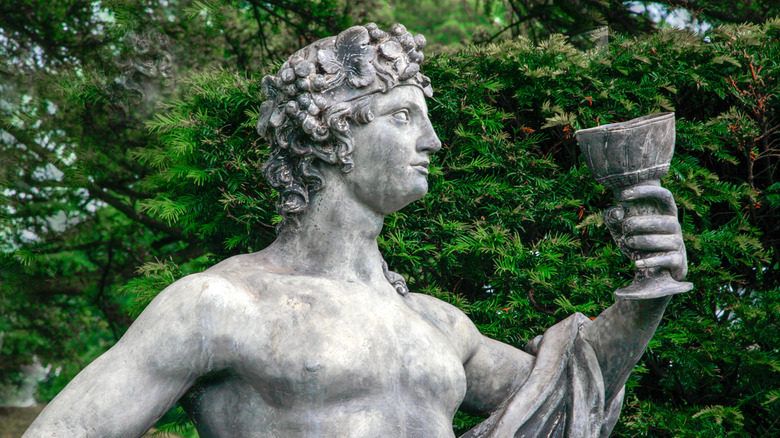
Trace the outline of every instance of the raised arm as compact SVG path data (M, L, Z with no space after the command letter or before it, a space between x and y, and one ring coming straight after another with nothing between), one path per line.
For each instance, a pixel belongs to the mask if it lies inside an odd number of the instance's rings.
M178 281L161 292L140 316L115 346L94 361L72 380L42 412L22 438L76 437L140 437L184 394L197 377L215 367L208 360L214 353L209 340L214 338L207 330L207 325L212 323L211 297L230 285L218 278L195 275Z
M670 298L666 297L644 300L619 300L581 330L581 335L593 347L599 362L605 386L605 395L608 400L622 388L633 368L644 352L660 322ZM623 191L619 197L623 201L654 202L660 211L659 215L632 217L623 221L620 214L605 214L605 220L619 247L624 250L657 253L656 256L636 261L637 268L669 268L674 279L683 280L687 273L687 259L673 196L669 191L659 186L639 186Z
M508 436L548 436L591 437L608 435L616 422L622 400L619 393L632 369L646 348L662 317L669 297L635 301L620 300L592 321L580 314L573 315L552 327L528 345L536 356L530 356L509 346L477 336L472 344L473 355L464 363L469 382L464 407L481 412L492 412L489 418L461 438L496 438ZM686 275L686 257L672 195L662 187L645 187L622 193L622 201L654 202L660 205L661 214L642 217L607 221L621 249L639 250L657 254L653 257L637 262L637 267L669 268L674 278L680 280Z

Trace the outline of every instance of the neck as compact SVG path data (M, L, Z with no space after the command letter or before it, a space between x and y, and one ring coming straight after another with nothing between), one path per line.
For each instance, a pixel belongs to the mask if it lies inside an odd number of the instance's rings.
M281 232L269 249L286 264L298 272L367 283L377 281L386 282L382 269L382 258L377 245L377 238L382 229L384 216L355 201L342 184L335 183L332 179L323 189L312 196L306 212L302 215L297 226L291 224Z

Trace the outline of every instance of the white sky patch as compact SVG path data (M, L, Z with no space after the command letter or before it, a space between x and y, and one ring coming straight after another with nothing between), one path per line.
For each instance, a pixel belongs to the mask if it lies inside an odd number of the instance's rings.
M688 10L684 8L678 8L670 11L668 7L662 4L653 2L630 1L623 3L630 11L639 14L645 14L655 23L671 27L682 29L687 29L698 34L702 34L713 28L710 23L693 18Z
M23 243L33 243L39 241L39 239L38 235L33 232L29 230L22 230L21 235L20 233L20 238Z

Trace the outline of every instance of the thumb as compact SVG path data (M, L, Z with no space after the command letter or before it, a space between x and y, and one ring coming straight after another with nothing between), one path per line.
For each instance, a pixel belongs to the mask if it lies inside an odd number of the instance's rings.
M622 235L622 229L621 225L623 220L625 217L625 211L622 207L618 206L613 206L604 211L602 215L604 222L607 226L613 236L613 237Z

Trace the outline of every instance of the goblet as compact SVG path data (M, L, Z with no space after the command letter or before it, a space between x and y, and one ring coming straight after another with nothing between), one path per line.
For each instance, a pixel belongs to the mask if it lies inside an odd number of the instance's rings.
M675 137L675 122L674 113L668 112L633 119L625 122L604 125L576 131L575 135L591 172L598 182L612 189L620 209L608 210L606 220L617 223L631 217L661 214L658 204L650 200L623 201L619 195L623 190L640 185L651 185L660 186L660 180L668 171L674 151ZM655 298L685 292L693 289L693 284L686 282L679 282L673 279L668 269L651 267L637 270L634 280L629 286L617 290L614 294L616 299L628 299L633 300ZM648 257L650 253L632 250L617 242L623 252L635 261ZM663 254L653 253L655 256Z

